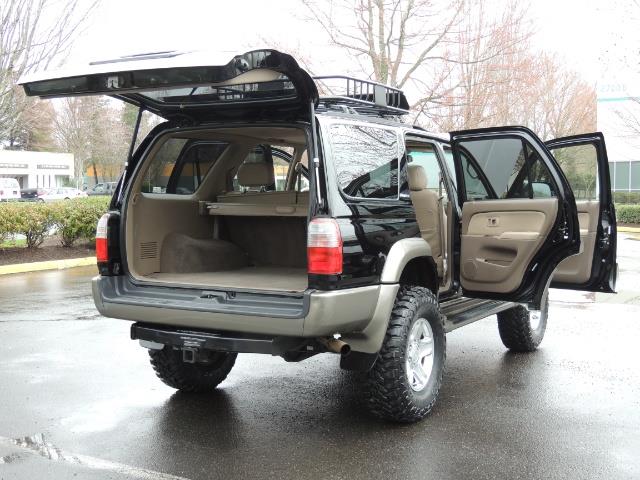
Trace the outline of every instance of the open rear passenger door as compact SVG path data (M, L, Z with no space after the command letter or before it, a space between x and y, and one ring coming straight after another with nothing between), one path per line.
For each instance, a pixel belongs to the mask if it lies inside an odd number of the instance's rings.
M457 269L464 296L527 303L537 309L554 269L562 260L578 252L580 239L576 206L570 186L560 167L542 141L531 131L523 127L502 127L455 132L451 133L459 196L462 207L462 223L459 237Z
M616 251L616 222L615 209L611 192L609 166L604 137L600 132L555 139L546 143L568 179L576 200L581 240L581 247L579 253L563 261L556 269L551 286L557 288L609 292L614 292L617 274Z

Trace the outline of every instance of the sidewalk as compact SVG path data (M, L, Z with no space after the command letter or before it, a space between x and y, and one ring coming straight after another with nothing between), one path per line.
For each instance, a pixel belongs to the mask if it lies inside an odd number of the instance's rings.
M0 266L0 275L12 274L46 270L57 270L75 267L94 265L96 264L96 258L92 255L91 257L87 257L45 261L25 263Z

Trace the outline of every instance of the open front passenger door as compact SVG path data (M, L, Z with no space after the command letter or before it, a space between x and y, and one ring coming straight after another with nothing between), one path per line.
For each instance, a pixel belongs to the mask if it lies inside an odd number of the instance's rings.
M556 288L608 292L614 292L617 274L616 251L616 222L615 209L611 192L609 166L604 137L601 132L555 139L546 143L568 179L576 199L581 240L580 252L562 262L554 273L551 286Z
M457 267L464 296L527 303L537 309L554 269L561 261L579 251L580 238L577 212L573 194L566 178L558 164L543 143L534 133L523 127L503 127L488 129L470 130L451 133L459 196L462 207L462 222L459 239Z

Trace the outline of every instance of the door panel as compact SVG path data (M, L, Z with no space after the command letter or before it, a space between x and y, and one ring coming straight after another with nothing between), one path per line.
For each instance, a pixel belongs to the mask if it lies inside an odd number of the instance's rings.
M521 285L526 269L550 232L558 213L558 202L556 198L540 199L495 200L468 202L464 204L462 217L461 282L464 289L468 290L501 293L513 292Z
M600 205L598 201L577 201L578 215L580 230L581 242L580 253L563 260L554 272L553 281L562 282L583 283L588 281L591 274L593 257L595 248L597 227Z
M551 287L592 291L614 292L617 274L616 253L616 222L615 209L611 193L609 167L604 137L600 132L552 140L546 144L566 174L577 200L578 215L580 227L581 248L579 253L563 261L556 269Z
M535 134L525 127L498 127L451 133L452 144L460 202L463 206L459 242L457 261L457 273L465 296L527 303L538 309L552 273L561 261L579 252L580 236L577 210L572 190L561 168L544 144Z

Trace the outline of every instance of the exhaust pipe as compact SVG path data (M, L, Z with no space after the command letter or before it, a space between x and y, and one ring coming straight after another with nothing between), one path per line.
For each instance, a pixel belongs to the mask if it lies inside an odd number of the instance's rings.
M318 337L317 340L328 350L332 352L341 354L343 357L348 355L350 353L351 349L350 345L343 341L332 337L327 338L325 337Z

